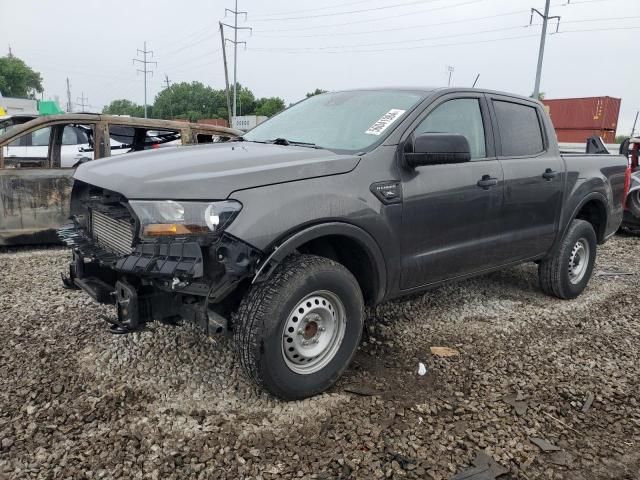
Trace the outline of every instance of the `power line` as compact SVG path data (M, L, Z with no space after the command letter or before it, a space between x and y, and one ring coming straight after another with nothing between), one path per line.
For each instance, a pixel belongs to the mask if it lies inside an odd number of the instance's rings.
M432 3L439 0L416 0L406 3L402 3L370 8L323 14L302 16L261 19L253 20L258 22L277 21L283 21L305 19L317 18L351 14L369 12L394 8L411 6L419 4Z
M197 56L188 58L181 62L177 63L168 63L168 70L172 69L176 69L183 66L195 61L200 62L202 61L202 58L218 53L222 48L216 48L216 49L204 51L200 51ZM217 61L208 61L201 64L211 64Z
M199 39L190 43L186 44L181 47L164 53L165 56L171 56L184 50L194 46L202 43L211 38L215 36L217 32L214 30L213 32L209 32L205 35Z
M153 72L147 68L147 65L153 64L157 67L157 62L153 61L148 61L146 56L150 54L153 58L153 51L147 50L146 45L147 41L144 41L144 46L142 50L140 49L137 50L137 54L143 54L143 60L136 58L132 59L134 65L137 62L143 65L143 69L137 69L137 72L143 73L144 77L144 117L147 118L147 74L150 73L153 77Z
M430 40L435 40L447 38L452 38L484 34L525 28L521 25L517 26L505 27L474 32L467 32L448 35L439 35L406 40L394 41L390 42L388 41L369 43L348 45L349 48L368 47L386 45L404 45L408 43ZM322 50L328 50L345 47L340 45L334 45L332 46L306 47L292 47L290 49L311 51Z
M427 27L436 27L441 26L495 18L507 16L521 15L529 12L525 10L517 10L508 12L486 16L474 17L463 19L427 24L414 25L391 28L352 32L353 31L322 33L303 35L264 35L257 31L253 36L265 38L302 38L325 37L360 35L373 34L396 31L404 31L410 29L423 29Z
M411 15L415 15L418 13L424 13L449 9L452 8L460 7L485 1L486 0L468 0L455 4L421 10L418 12L411 12L392 15L387 15L382 18L365 19L352 21L343 23L312 26L306 26L301 28L285 29L280 28L272 30L260 30L260 32L277 32L300 31L305 31L313 29L326 29L331 27L350 26L356 24L386 21L390 19L403 17Z
M284 29L280 28L263 30L263 29L256 30L254 34L264 37L263 33L271 33L294 32L299 31L306 32L310 30L320 29L324 30L334 27L350 27L356 24L369 23L382 21L386 21L390 19L403 17L420 13L424 13L449 9L468 5L478 3L485 0L470 0L455 4L422 10L418 12L403 13L394 15L388 15L382 18L365 19L333 24L327 24ZM474 18L478 20L529 12L529 10L520 10L511 12ZM436 26L457 23L470 20L465 19L460 21L456 20L449 22L443 22L436 24L412 26L407 28L418 28L428 26ZM571 3L576 6L584 4L607 1L615 1L613 0L585 0L578 2ZM552 4L551 7L560 6L566 6L566 2ZM327 37L333 35L332 33L326 33ZM348 33L342 33L344 36Z
M288 11L285 13L276 14L272 14L252 15L252 19L256 19L266 17L270 17L288 14L297 13L301 13L317 11L349 6L359 4L366 3L370 3L372 0L357 0L357 1L332 5L328 6L320 7L309 9L298 10Z
M424 29L427 27L436 27L469 22L524 14L529 12L525 10L518 10L497 14L456 20L427 24L404 26L400 27L353 32L352 31L344 32L320 33L304 35L261 35L258 30L253 36L264 38L305 38L328 37L360 35L376 34L397 31L405 31L411 29ZM640 16L627 16L623 17L617 17L588 19L568 21L564 21L563 24L590 22L609 21L638 19Z
M526 38L538 37L538 34L529 34L527 35L523 35L482 40L477 40L461 42L411 46L401 46L393 48L383 49L376 49L354 50L349 49L349 46L343 46L338 49L332 50L325 50L317 52L319 53L328 53L332 54L341 53L362 53L411 50L427 48L446 47L450 46L465 45L483 43L487 43ZM308 55L308 51L296 50L292 48L288 49L282 48L252 48L251 51L264 52L295 53Z
M451 43L408 46L401 46L393 48L377 49L351 50L349 45L340 46L333 50L321 50L317 53L327 53L331 54L344 53L367 53L412 50L474 44L500 42L528 38L538 37L538 34L521 35L482 40L476 40ZM258 52L291 53L308 55L309 51L305 50L295 49L295 47L288 48L276 47L271 48L253 48L249 51ZM554 35L561 35L567 33L580 33L602 31L612 32L622 30L633 30L640 29L640 25L635 27L625 27L561 31Z
M234 50L234 74L233 97L233 116L235 117L237 113L237 59L238 61L237 48L238 44L242 44L247 45L245 41L238 41L237 36L239 30L247 30L252 31L251 27L244 26L238 27L238 15L244 15L246 22L247 15L247 11L238 11L238 0L235 0L235 9L233 10L225 8L225 14L230 13L234 14L234 25L230 25L223 23L219 25L233 29L234 33L234 37L233 40L224 38L225 43L227 41L233 44Z

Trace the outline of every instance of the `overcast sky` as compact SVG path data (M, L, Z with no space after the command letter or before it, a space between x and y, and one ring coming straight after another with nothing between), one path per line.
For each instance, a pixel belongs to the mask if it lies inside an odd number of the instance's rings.
M238 48L238 81L252 89L257 96L279 96L292 103L314 88L333 89L395 85L440 86L448 84L447 66L454 67L452 85L470 86L479 73L478 86L528 95L532 94L540 33L540 19L535 15L534 26L528 27L531 6L543 11L544 0L268 0L240 0L238 9L249 13L238 25L253 27L253 35L241 30L238 38L248 43ZM124 98L143 103L143 81L131 61L145 40L157 63L149 83L149 104L162 87L165 74L174 82L198 80L219 89L225 87L218 21L233 23L231 15L224 18L225 7L233 9L233 0L127 0L55 0L0 0L0 52L6 54L9 44L15 54L43 75L46 97L59 96L63 107L66 100L66 76L70 79L73 102L84 93L93 110L99 110L113 99ZM608 96L623 98L618 132L628 134L636 111L640 108L640 65L635 57L640 31L639 0L569 0L552 0L551 15L561 15L560 34L548 35L541 89L549 98ZM232 52L228 57L232 74Z

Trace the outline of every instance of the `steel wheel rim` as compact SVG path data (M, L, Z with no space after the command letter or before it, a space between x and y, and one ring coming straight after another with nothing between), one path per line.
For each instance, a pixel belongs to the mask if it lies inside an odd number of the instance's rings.
M298 303L288 316L282 332L282 355L286 364L293 372L306 375L316 373L326 366L335 356L343 340L346 328L346 317L345 308L338 296L331 292L323 290L314 292L308 295Z
M586 239L580 238L574 245L571 251L568 264L569 278L570 282L575 285L581 282L585 276L590 263L590 246Z

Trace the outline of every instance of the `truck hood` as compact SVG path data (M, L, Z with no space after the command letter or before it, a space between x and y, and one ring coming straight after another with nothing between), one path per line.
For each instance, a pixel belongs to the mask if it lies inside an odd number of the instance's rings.
M77 180L120 193L130 199L161 199L204 200L227 198L234 191L273 184L346 173L354 169L360 160L357 156L336 154L331 151L291 145L287 146L246 142L230 142L220 144L187 146L135 153L88 162L79 166L74 175Z

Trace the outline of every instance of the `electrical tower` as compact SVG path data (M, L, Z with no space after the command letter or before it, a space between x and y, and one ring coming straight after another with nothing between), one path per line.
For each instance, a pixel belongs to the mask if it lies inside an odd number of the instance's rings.
M539 51L538 57L534 90L532 95L534 99L538 99L540 90L540 86L542 66L547 32L547 25L549 20L553 19L557 19L556 34L558 31L561 16L549 16L550 4L550 0L546 0L545 5L544 14L534 8L531 8L530 26L532 24L534 13L538 14L543 20Z
M77 102L78 104L81 108L81 112L85 112L85 107L89 106L88 102L88 98L84 96L84 93L82 92L80 97L77 98Z
M137 58L132 59L133 63L139 62L143 65L143 69L137 69L137 72L143 73L144 77L144 117L147 118L147 74L151 74L153 77L153 71L148 69L146 65L152 64L157 67L157 62L147 60L147 55L153 56L153 51L147 49L145 40L143 49L137 49L137 54L143 54L143 59L141 60Z
M452 75L455 70L456 69L452 66L447 66L447 69L449 73L448 80L448 86L451 86Z
M247 18L247 12L243 11L238 11L238 1L235 0L235 9L233 10L225 8L225 14L230 13L234 15L234 25L222 24L234 30L234 36L233 40L229 39L224 40L231 42L234 46L234 63L233 108L233 116L235 117L237 113L237 48L238 44L244 44L246 49L246 42L242 41L239 42L237 38L238 30L248 30L252 33L252 28L246 26L238 27L238 15L245 15L245 22Z
M66 88L67 102L66 109L67 113L69 113L73 111L72 103L71 99L71 95L69 78L67 76L66 81Z

